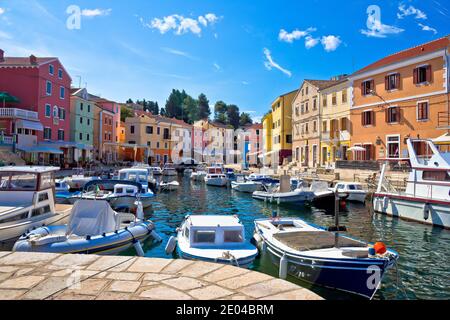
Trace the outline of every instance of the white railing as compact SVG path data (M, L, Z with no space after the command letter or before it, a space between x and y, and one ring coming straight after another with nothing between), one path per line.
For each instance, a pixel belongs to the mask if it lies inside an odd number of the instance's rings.
M13 137L11 136L5 136L1 137L0 135L0 145L13 145Z
M34 120L39 120L37 112L22 109L12 108L0 108L0 117L7 118L20 118Z

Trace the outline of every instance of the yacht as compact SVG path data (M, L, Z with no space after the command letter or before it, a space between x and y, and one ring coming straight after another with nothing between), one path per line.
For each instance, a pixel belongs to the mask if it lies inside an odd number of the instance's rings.
M200 260L217 263L228 264L243 267L248 267L254 260L258 253L257 247L246 241L245 234L245 230L243 225L236 216L203 215L199 216L194 216L187 216L178 231L176 239L171 238L165 251L169 253L174 250L176 241L181 257L185 259Z
M374 211L405 219L446 228L450 228L450 153L441 153L431 140L421 139L407 139L407 146L411 168L405 191L399 190L390 184L388 178L387 167L388 163L383 164L376 191L373 198Z
M214 186L222 187L227 186L228 182L228 178L224 172L223 167L219 165L218 165L207 168L207 174L204 178L204 180L207 185Z
M9 241L17 238L28 230L46 225L51 225L65 223L69 216L72 206L70 205L55 204L54 190L55 184L54 173L60 169L56 167L50 167L26 166L20 167L16 166L0 167L0 241Z

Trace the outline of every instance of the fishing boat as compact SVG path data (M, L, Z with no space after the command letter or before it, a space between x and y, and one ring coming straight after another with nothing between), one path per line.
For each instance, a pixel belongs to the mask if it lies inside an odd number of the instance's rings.
M99 254L104 255L111 254L115 254L134 246L139 256L143 256L144 254L141 243L151 236L159 242L161 238L156 234L154 224L150 221L144 220L141 205L136 216L130 213L115 212L107 201L96 201L80 200L74 205L67 225L61 225L41 227L26 233L14 244L13 251L22 252L42 252L72 254Z
M344 193L348 195L346 199L348 201L356 202L365 203L365 201L367 196L368 190L364 188L362 184L358 182L350 182L340 181L342 182L337 182L333 188L330 189L334 192L343 193Z
M245 234L245 230L243 225L236 216L203 215L201 216L187 216L181 226L177 231L177 237L170 239L166 248L167 253L173 252L176 246L182 258L186 259L197 260L233 265L241 267L248 267L254 260L258 253L257 247L246 241Z
M389 181L389 175L387 169L388 162L383 164L376 191L373 197L373 206L375 211L389 215L405 219L446 228L450 228L450 153L441 153L431 140L421 139L407 139L407 148L409 156L410 170L405 191L395 188Z
M228 178L224 172L223 166L219 165L213 165L215 166L208 167L207 170L207 174L204 178L204 180L207 185L214 186L222 187L227 186L228 182Z
M119 170L118 179L122 181L130 181L135 182L141 185L140 193L141 191L141 196L145 195L147 197L152 197L153 191L149 187L150 183L154 184L156 188L156 180L152 179L152 175L148 169L144 168L131 168Z
M161 182L159 185L160 190L163 191L175 191L179 189L180 183L177 181L172 181L170 182Z
M263 189L262 183L254 181L247 181L242 177L236 180L231 182L231 186L233 190L245 193L252 193L256 191L259 191Z
M176 176L177 174L177 172L175 168L174 164L170 163L166 163L162 171L162 175L165 176Z
M379 288L383 277L388 269L394 266L398 258L398 254L394 250L388 249L382 242L371 245L359 240L348 237L308 223L298 218L281 218L277 219L259 219L255 221L255 229L254 238L259 248L268 252L273 263L279 267L279 274L282 279L289 275L314 284L355 294L371 299Z
M16 239L28 230L45 225L49 225L65 223L69 216L72 206L59 204L55 204L54 191L55 181L54 176L55 172L60 171L58 167L18 166L0 167L0 241L8 241Z

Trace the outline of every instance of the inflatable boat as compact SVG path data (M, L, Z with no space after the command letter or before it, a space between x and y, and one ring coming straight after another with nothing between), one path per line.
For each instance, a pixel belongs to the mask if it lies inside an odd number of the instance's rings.
M69 222L67 225L52 226L45 226L26 233L14 244L13 251L20 252L42 252L72 254L115 254L134 246L139 256L143 255L141 244L146 239L151 236L155 240L159 242L161 238L156 234L154 224L150 221L144 221L143 216L142 205L138 205L138 209L137 218L134 214L114 212L107 201L78 200L75 204L70 215Z

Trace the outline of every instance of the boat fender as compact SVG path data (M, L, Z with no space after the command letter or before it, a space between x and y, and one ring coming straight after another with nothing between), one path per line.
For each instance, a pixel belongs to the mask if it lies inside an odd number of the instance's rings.
M423 216L424 220L428 220L431 212L431 205L428 203L427 202L424 206L423 212Z
M143 257L145 254L140 242L138 240L134 239L133 240L133 245L135 249L137 254L139 257Z
M167 255L168 255L173 253L176 247L177 239L176 237L172 236L171 236L168 241L167 246L166 244L165 251Z
M284 280L285 279L287 278L287 274L288 260L286 256L287 255L283 255L280 260L279 269L279 278Z
M150 234L153 238L154 240L158 242L162 242L162 238L153 230L150 233Z

